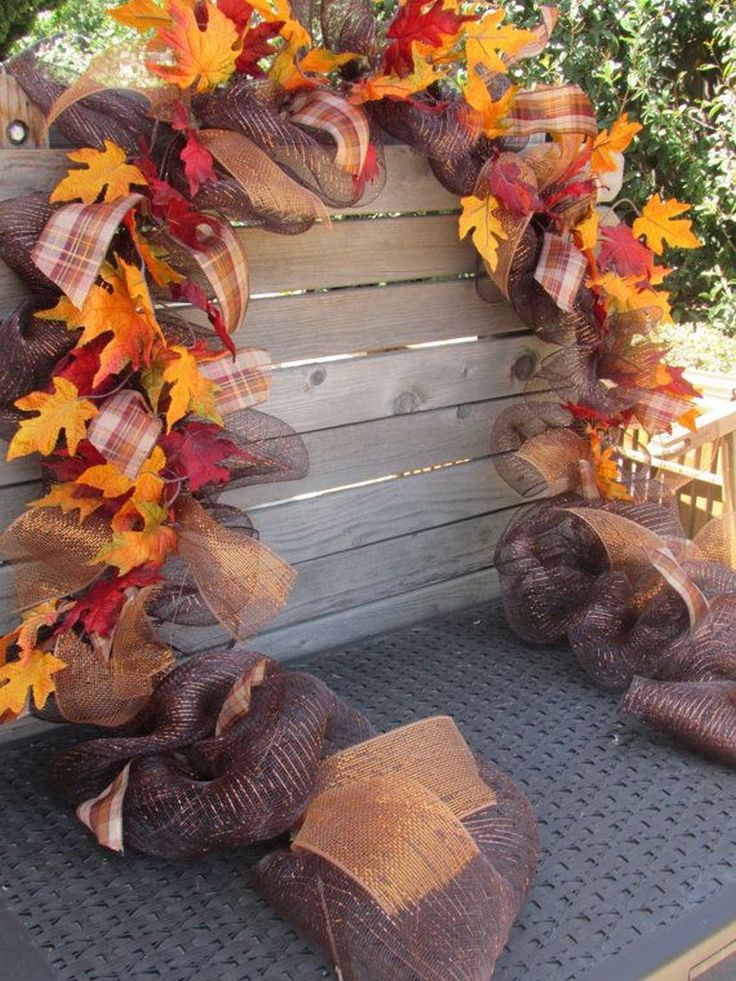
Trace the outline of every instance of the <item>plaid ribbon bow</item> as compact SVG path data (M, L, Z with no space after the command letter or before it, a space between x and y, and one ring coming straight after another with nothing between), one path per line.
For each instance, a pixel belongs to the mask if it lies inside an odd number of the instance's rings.
M577 85L560 85L558 86L540 86L518 92L508 119L509 123L506 135L516 137L528 137L535 134L550 133L560 134L571 133L595 137L598 131L595 113L589 99Z
M303 126L326 132L334 139L337 147L335 162L338 167L356 176L363 170L370 140L370 133L367 117L359 107L350 104L344 99L334 93L327 91L316 91L298 95L292 103L290 117L292 121Z
M135 478L157 442L162 428L160 420L150 412L141 394L131 390L123 390L110 398L92 421L87 432L88 441L109 461L113 463L130 478Z
M271 381L271 364L269 352L263 349L251 348L243 348L237 352L235 360L228 355L209 361L201 362L198 366L200 373L218 386L215 396L216 407L223 416L265 401L268 397Z
M543 243L534 277L550 295L561 309L570 312L587 268L586 260L580 251L561 237L545 232Z
M129 779L130 763L128 763L109 785L97 796L79 805L76 812L78 819L93 833L99 844L111 850L119 852L123 852L123 802Z
M97 277L112 240L126 213L143 199L141 194L130 194L117 201L86 205L79 203L68 204L54 212L46 224L31 254L35 265L67 295L77 309L81 309L89 292Z

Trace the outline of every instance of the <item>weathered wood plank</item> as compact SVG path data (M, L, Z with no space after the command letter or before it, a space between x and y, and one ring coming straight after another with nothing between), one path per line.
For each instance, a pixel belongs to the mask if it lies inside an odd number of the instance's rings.
M518 503L518 496L498 477L491 457L423 473L318 496L314 498L255 510L250 513L263 541L289 562L296 563L324 555L345 551L513 506Z
M498 573L492 568L486 568L463 576L459 576L411 591L394 594L378 601L366 603L334 614L294 625L271 630L259 636L254 642L256 649L279 659L284 660L332 648L346 646L363 638L376 635L463 609L484 604L499 595Z
M295 564L298 577L286 607L274 623L274 629L333 614L428 585L491 566L494 546L515 510L509 509L393 538L362 547L319 557ZM188 651L201 650L225 641L225 634L219 627L201 628L177 628L166 634L177 649Z
M332 209L333 213L343 213L410 212L424 210L444 210L458 207L458 198L444 189L433 175L426 162L408 147L388 146L385 150L387 180L379 194L370 200L370 187L367 203L348 208ZM0 151L0 200L41 191L50 191L70 166L64 150L35 150L11 149Z
M341 289L288 297L256 298L251 300L245 324L236 337L237 345L265 347L270 351L275 362L322 357L337 354L380 350L402 346L473 336L487 336L527 331L526 327L507 303L487 303L478 296L473 280L464 279L439 282L408 283ZM181 314L197 323L207 324L206 315L184 307Z
M287 236L258 229L240 229L238 233L248 253L252 293L260 293L341 287L378 283L417 280L472 272L475 268L475 255L471 243L458 241L456 216L451 215L421 217L347 220L326 225L317 225L304 234ZM0 267L0 309L6 310L26 297L27 290L11 270L2 263Z

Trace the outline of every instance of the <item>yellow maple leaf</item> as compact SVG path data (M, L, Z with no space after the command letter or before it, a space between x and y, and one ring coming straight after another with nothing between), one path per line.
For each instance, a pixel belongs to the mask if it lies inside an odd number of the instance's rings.
M140 269L117 257L117 267L105 266L101 273L104 283L93 285L81 310L77 310L68 298L63 296L54 308L36 314L43 319L62 320L71 329L83 328L77 345L86 345L101 335L109 333L111 337L100 353L100 366L93 379L93 385L97 386L109 376L119 373L130 361L135 369L150 362L153 342L163 337L155 316L147 285Z
M612 123L610 131L606 128L599 133L593 144L591 156L591 169L595 175L618 170L618 164L612 155L624 152L635 135L644 128L639 122L628 122L628 113L624 113Z
M0 719L7 711L16 716L24 709L28 696L32 694L34 706L38 709L42 709L55 686L52 676L66 666L64 662L50 653L34 649L28 656L19 660L5 663L0 669Z
M216 407L215 396L217 386L203 375L199 370L196 358L185 347L178 345L158 349L150 368L142 373L142 381L148 393L153 407L157 410L164 386L168 384L169 404L165 414L168 429L189 413L208 419L221 424L222 418Z
M468 73L468 78L463 90L465 102L479 114L481 128L485 136L490 139L502 136L506 128L504 121L512 109L518 87L512 85L497 101L492 99L487 86L475 70L471 68Z
M70 455L75 455L78 443L86 436L86 422L96 416L98 411L92 402L79 398L76 386L69 380L59 377L53 377L54 393L34 392L17 400L14 405L24 411L36 411L38 415L22 421L8 448L7 459L11 460L37 451L46 456L53 452L63 430Z
M56 622L58 615L58 600L48 600L22 613L22 623L18 631L17 643L21 651L21 660L31 655L37 643L38 633L42 626L51 626Z
M228 80L235 71L235 64L242 48L242 41L233 22L215 6L207 5L208 20L204 29L200 29L194 11L171 0L169 8L173 25L160 29L155 39L149 46L149 52L154 56L147 64L148 69L166 81L184 89L195 86L198 93L209 90ZM166 63L172 55L175 63Z
M592 209L588 216L578 223L573 230L576 244L581 251L592 251L597 244L599 231L599 216L596 210Z
M338 54L324 48L315 48L308 52L299 62L299 67L303 73L309 72L319 74L327 74L347 63L360 57L360 55L350 52L345 52Z
M171 15L154 0L131 0L115 8L110 8L106 11L114 20L123 25L144 33L151 29L158 29L172 25Z
M129 193L131 185L147 185L147 179L137 167L126 163L126 152L110 140L104 140L104 150L85 148L67 154L72 162L85 164L86 166L69 170L66 176L57 185L50 197L50 202L66 202L79 199L86 204L95 203L103 194L102 201L115 201Z
M527 45L536 41L536 36L533 32L516 28L512 24L502 25L506 13L503 7L489 12L478 21L465 23L466 49L466 59L471 69L478 64L485 66L489 71L507 73L507 66L498 54L514 55Z
M186 277L177 271L167 262L165 253L158 247L148 242L139 232L131 215L131 221L126 220L126 226L130 233L136 248L154 282L161 287L167 287L174 283L182 282Z
M498 247L499 241L506 239L507 235L495 214L500 206L498 200L492 195L482 198L471 195L461 198L462 211L459 217L459 233L461 240L473 229L472 240L479 253L488 263L492 271L495 271L498 260Z
M640 286L641 280L637 275L621 277L611 271L590 280L591 285L597 286L605 291L606 307L608 311L621 312L627 312L650 309L654 317L663 323L671 322L671 308L669 302L669 293L665 291L658 291Z
M102 499L98 497L86 496L77 496L79 489L77 482L66 482L52 485L48 493L40 498L29 502L29 506L34 508L59 507L65 514L75 510L79 512L78 519L80 524L100 507L102 503Z
M136 506L125 508L125 513L117 515L113 523L115 532L111 541L103 547L91 561L91 565L103 562L116 567L122 576L134 568L147 563L161 565L169 553L176 550L176 534L173 528L164 524L168 517L168 510L158 505L140 501ZM139 529L125 527L138 515L143 518L143 527Z
M77 479L77 483L101 491L103 498L113 499L133 491L132 498L134 502L144 501L150 503L160 502L166 481L158 475L166 464L166 457L160 446L155 446L134 480L127 476L113 463L109 462L87 468Z
M428 87L446 74L447 69L439 71L426 59L423 47L415 43L413 52L414 66L412 73L403 77L394 74L369 76L353 85L349 99L352 104L359 104L370 101L376 101L386 98L406 99Z
M699 248L702 244L691 230L692 222L688 219L675 219L689 209L691 205L672 199L663 201L658 194L654 194L644 206L641 215L633 222L633 234L638 237L643 235L648 246L658 255L662 255L665 242L671 246L688 249Z

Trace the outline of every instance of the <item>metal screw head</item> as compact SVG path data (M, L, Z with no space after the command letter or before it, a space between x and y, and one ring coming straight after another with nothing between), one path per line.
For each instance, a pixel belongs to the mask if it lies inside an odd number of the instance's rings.
M29 130L26 123L19 119L16 119L9 122L6 127L6 135L9 142L13 145L18 146L23 144L27 139L29 135Z

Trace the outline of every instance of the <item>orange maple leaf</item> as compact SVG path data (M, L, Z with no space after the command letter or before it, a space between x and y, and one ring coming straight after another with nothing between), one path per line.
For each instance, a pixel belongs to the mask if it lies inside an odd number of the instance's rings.
M588 280L591 285L604 289L606 296L606 306L609 311L624 312L651 309L653 318L664 323L671 322L671 310L669 302L669 293L665 291L658 291L648 288L640 288L640 277L634 275L626 277L621 277L611 271Z
M154 0L131 0L129 2L107 10L108 14L119 23L145 34L150 29L159 29L172 25L171 15Z
M77 310L67 297L62 297L54 308L36 315L43 319L62 320L71 329L84 329L77 345L86 345L101 335L110 333L111 337L100 353L100 366L93 379L95 387L111 375L117 374L129 361L137 371L141 364L149 364L154 341L163 337L154 313L146 282L140 269L117 257L117 267L105 266L102 272L103 283L93 285L81 310Z
M495 271L498 260L498 246L500 241L506 239L507 235L502 225L495 214L500 207L499 201L492 195L482 198L471 195L461 198L462 211L459 217L459 235L461 239L473 228L472 241L479 253L488 263L492 271Z
M87 166L69 170L66 177L59 182L49 198L50 202L65 202L79 199L86 204L94 203L102 196L103 201L114 201L127 195L130 191L131 185L147 185L147 179L137 167L126 163L126 152L110 140L104 140L104 150L85 148L67 154L70 160Z
M523 48L537 40L534 32L515 28L512 24L505 25L501 24L507 14L503 8L488 12L480 21L468 22L463 26L466 39L466 59L471 69L479 63L492 72L507 73L507 66L499 53L507 55L515 55Z
M174 269L166 260L166 255L159 247L148 242L138 230L132 212L128 212L124 220L136 248L154 282L161 287L167 287L172 284L182 282L186 277Z
M600 432L591 426L587 426L586 430L591 450L596 483L600 492L606 499L631 500L631 496L620 481L620 475L618 466L614 457L614 449L610 446L604 447Z
M166 457L161 447L155 446L148 458L143 464L135 479L128 477L113 463L109 462L87 468L77 479L76 483L100 491L103 498L113 499L133 491L131 501L136 502L159 503L161 500L166 481L158 475L166 464Z
M7 459L11 460L37 451L46 456L53 452L63 430L70 455L74 455L78 444L86 435L86 422L96 416L98 411L92 402L78 398L78 390L72 382L60 377L53 377L54 393L34 392L17 400L14 405L24 411L35 411L38 415L22 421L8 448Z
M207 23L203 30L199 28L194 11L171 0L169 7L173 26L160 29L155 39L149 46L149 51L154 57L146 65L153 73L183 89L195 86L197 92L206 91L229 79L235 70L235 64L242 48L242 43L235 25L215 6L207 5ZM165 62L172 54L175 64Z
M623 153L635 135L644 128L639 122L628 122L628 113L624 113L612 123L610 131L603 129L598 135L593 144L591 156L591 169L595 175L615 171L619 168L617 162L611 154Z
M468 72L468 78L463 90L465 102L479 114L481 128L485 136L490 139L502 136L506 128L504 121L512 109L518 87L512 86L497 100L493 100L485 83L472 67Z
M173 528L164 524L168 517L168 511L157 504L139 502L138 504L124 508L113 520L114 535L111 541L101 549L91 561L91 565L103 562L117 567L122 576L134 568L148 563L158 566L162 564L168 554L176 550L176 534ZM135 524L139 515L143 520L143 529L128 526Z
M29 506L36 508L59 507L65 514L75 510L79 512L78 519L80 524L100 507L102 503L102 497L78 496L79 487L76 482L64 482L57 484L53 484L47 494L40 498L29 502Z
M674 220L689 209L691 205L674 200L663 201L658 194L654 194L644 206L641 215L633 222L633 232L635 236L644 236L648 246L658 255L662 255L665 242L671 246L688 249L699 248L702 244L691 230L692 222L688 219Z
M406 99L424 90L447 73L447 69L439 71L427 60L423 46L415 43L414 48L414 70L403 78L393 74L369 76L353 85L349 99L352 104L360 104L385 98Z
M30 694L36 709L42 709L55 686L52 676L67 665L51 653L33 649L28 656L16 661L6 662L0 669L0 719L8 712L15 716L22 712Z
M142 373L142 381L148 393L152 406L157 409L164 390L164 386L168 385L169 404L165 414L168 430L189 412L222 425L222 418L216 407L215 396L217 386L203 375L199 370L196 358L185 347L178 345L158 349L149 368Z

